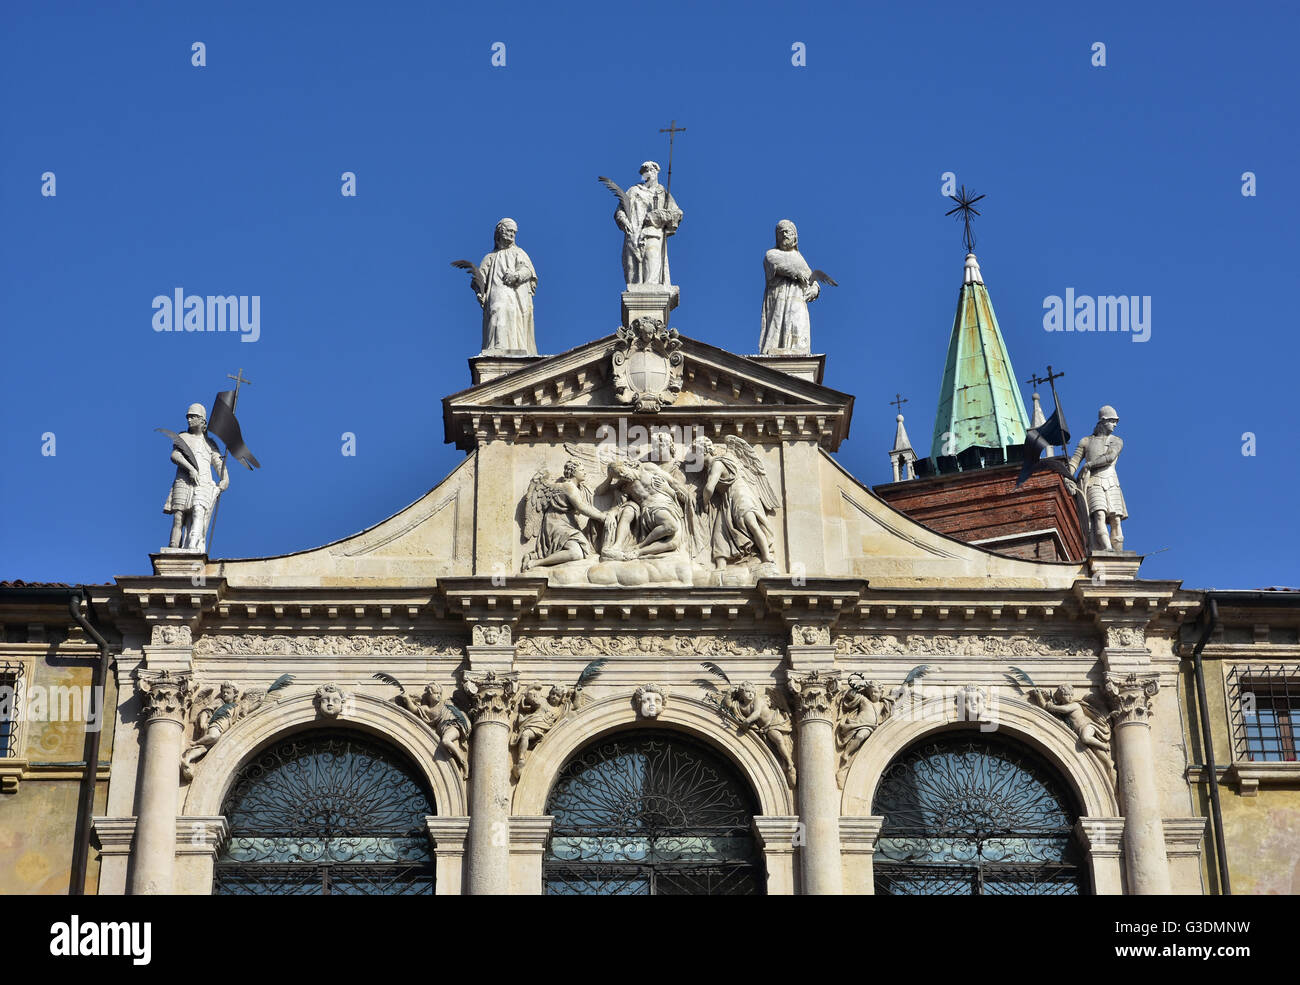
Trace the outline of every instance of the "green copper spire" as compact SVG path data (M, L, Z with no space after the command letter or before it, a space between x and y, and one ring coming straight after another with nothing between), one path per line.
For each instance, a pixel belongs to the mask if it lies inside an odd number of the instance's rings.
M966 255L963 283L949 345L935 423L931 454L936 457L946 454L955 455L972 446L1003 448L1024 443L1028 419L1011 361L974 253Z

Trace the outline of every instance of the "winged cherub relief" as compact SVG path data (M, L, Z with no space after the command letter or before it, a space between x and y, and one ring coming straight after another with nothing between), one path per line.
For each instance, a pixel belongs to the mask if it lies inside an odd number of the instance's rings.
M292 684L294 679L292 674L283 674L266 689L249 688L241 691L237 685L228 681L219 686L208 686L199 690L193 703L189 735L193 738L181 756L181 773L184 780L193 780L194 766L237 722L262 706L270 696Z

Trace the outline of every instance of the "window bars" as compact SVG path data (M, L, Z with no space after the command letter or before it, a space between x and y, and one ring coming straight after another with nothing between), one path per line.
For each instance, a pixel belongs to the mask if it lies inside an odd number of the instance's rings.
M1233 665L1228 676L1229 713L1235 760L1251 762L1293 762L1297 760L1297 745L1294 725L1300 720L1300 664L1267 664L1263 665Z
M20 661L0 661L0 759L18 757L17 727L22 718L20 704L22 693L21 683L24 675L24 664Z

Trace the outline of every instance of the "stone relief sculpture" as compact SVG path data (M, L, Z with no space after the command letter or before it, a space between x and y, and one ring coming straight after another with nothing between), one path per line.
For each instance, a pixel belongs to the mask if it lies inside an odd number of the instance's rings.
M1067 683L1060 685L1053 691L1037 686L1025 671L1017 667L1011 667L1010 672L1004 675L1010 683L1032 703L1063 719L1075 734L1081 745L1098 760L1113 778L1115 772L1111 752L1111 730L1109 724L1109 712L1090 694L1085 694L1080 700L1075 700L1073 687Z
M739 436L729 436L721 447L701 437L681 456L671 435L660 433L644 448L611 452L604 448L564 444L568 457L561 480L554 481L548 468L535 472L522 503L522 534L526 546L521 563L522 571L545 566L561 584L578 583L629 586L657 584L694 585L740 584L776 572L771 518L780 505L759 453ZM597 497L613 499L608 508L597 506ZM588 476L602 475L593 488Z
M469 260L453 261L452 266L467 270L471 277L471 285L483 310L482 354L513 354L536 355L533 300L539 280L528 254L516 244L517 224L512 218L502 218L494 230L494 248L477 267Z
M833 711L836 725L836 741L839 752L837 783L842 786L852 760L867 740L893 713L895 704L911 692L916 683L934 669L930 664L916 666L909 671L902 684L887 694L884 687L877 681L867 679L862 673L852 673L847 680L847 685L835 694Z
M667 702L667 689L660 685L651 683L639 686L633 694L633 703L639 716L648 719L656 719L661 713Z
M163 428L155 429L171 438L173 446L171 461L177 466L175 478L163 508L164 512L173 516L169 547L205 553L207 528L217 497L229 487L229 476L215 442L206 434L207 424L206 411L202 404L194 403L188 409L186 415L188 430L182 435ZM217 471L218 481L212 479L212 469Z
M517 782L531 751L537 744L572 707L576 699L575 690L559 685L532 684L521 689L515 700L515 716L510 743L515 755L515 762L512 769L512 780Z
M853 757L871 735L892 714L893 698L886 695L880 683L855 673L849 676L846 688L836 695L836 738L839 749L839 765L837 771L837 781L841 788Z
M1068 464L1071 476L1083 464L1079 483L1087 505L1091 534L1091 546L1094 551L1123 551L1122 520L1128 516L1124 499L1115 468L1115 463L1123 448L1123 440L1114 434L1119 418L1114 408L1107 405L1099 409L1099 419L1093 434L1080 440Z
M591 536L587 533L588 520L606 521L606 513L594 507L585 468L577 459L571 459L564 464L562 479L552 482L549 471L541 469L531 479L525 499L523 536L534 545L523 557L522 570L580 560L596 553Z
M587 663L573 685L535 683L519 687L510 698L512 719L510 745L514 752L515 760L512 770L512 781L517 782L531 752L544 737L568 712L581 705L584 688L598 676L608 662L604 657Z
M782 219L775 228L775 248L767 251L764 258L765 287L760 338L760 353L793 353L806 354L811 351L808 305L819 296L822 283L837 287L837 283L823 271L811 269L798 250L798 234L794 222Z
M672 284L667 254L667 238L675 234L683 218L683 213L667 189L658 183L659 165L653 161L645 161L640 168L642 183L624 190L607 177L602 176L597 179L613 192L619 201L613 219L624 235L622 258L625 281L628 287L641 284L663 286Z
M328 683L320 686L315 690L314 702L319 714L327 718L337 718L341 716L347 707L348 695L334 683Z
M759 688L747 680L734 685L719 665L711 661L705 661L700 665L716 679L698 678L693 682L707 691L706 700L717 708L723 720L733 725L739 734L751 729L764 739L776 755L791 787L795 787L797 779L792 734L791 714L780 691L774 687Z
M295 677L290 674L282 674L266 689L249 688L242 691L237 685L228 681L220 685L200 688L195 694L191 712L189 727L192 740L181 755L181 774L184 781L193 779L195 765L237 722L262 706L270 696L292 684Z
M392 701L426 724L437 738L439 746L459 771L462 777L468 777L468 763L466 745L471 729L470 722L463 712L451 702L443 700L443 688L437 683L427 683L419 700L410 696L401 682L391 675L384 673L374 673L372 677L397 688L399 692Z
M696 438L695 449L705 465L707 478L700 496L701 512L707 512L710 532L710 553L715 567L720 568L755 556L774 573L773 535L768 516L774 515L779 507L779 499L767 476L765 465L752 446L737 435L726 435L724 451L707 438Z

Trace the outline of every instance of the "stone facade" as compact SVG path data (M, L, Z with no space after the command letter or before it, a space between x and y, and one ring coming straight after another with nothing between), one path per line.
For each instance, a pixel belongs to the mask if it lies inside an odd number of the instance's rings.
M683 337L682 388L671 405L639 416L613 396L609 338L490 377L444 402L447 438L468 450L465 463L411 507L351 538L289 556L221 562L159 553L148 576L125 576L92 594L122 640L116 663L117 731L107 803L95 813L104 893L207 893L228 837L225 800L237 771L278 740L328 727L379 739L402 755L432 794L428 831L439 893L541 893L550 826L548 796L566 763L594 742L638 728L692 739L720 753L750 789L768 893L869 892L882 819L872 813L874 792L891 761L929 736L996 732L1045 758L1072 793L1088 887L1097 892L1203 892L1200 844L1187 833L1203 819L1184 771L1179 713L1178 627L1201 603L1172 582L1142 580L1133 556L1050 563L1007 557L945 536L892 509L840 468L832 456L847 430L851 399L783 369L778 359L749 360ZM528 540L518 518L533 476L593 447L602 426L698 428L720 448L729 435L742 438L772 484L771 565L691 555L669 569L593 557L523 571ZM1117 777L1083 744L1076 726L1033 695L1065 686L1096 699L1131 679L1155 682L1148 715L1114 724ZM239 711L182 778L180 762L227 683ZM398 704L389 678L416 696L427 683L459 707L431 721ZM881 682L891 713L863 720L862 701L877 700L867 680ZM604 518L618 503L593 480L592 508ZM641 697L650 682L668 696L647 715ZM287 676L291 682L248 707L242 695L265 693ZM1009 677L1012 668L1032 679L1033 690ZM464 735L447 715L464 715Z

